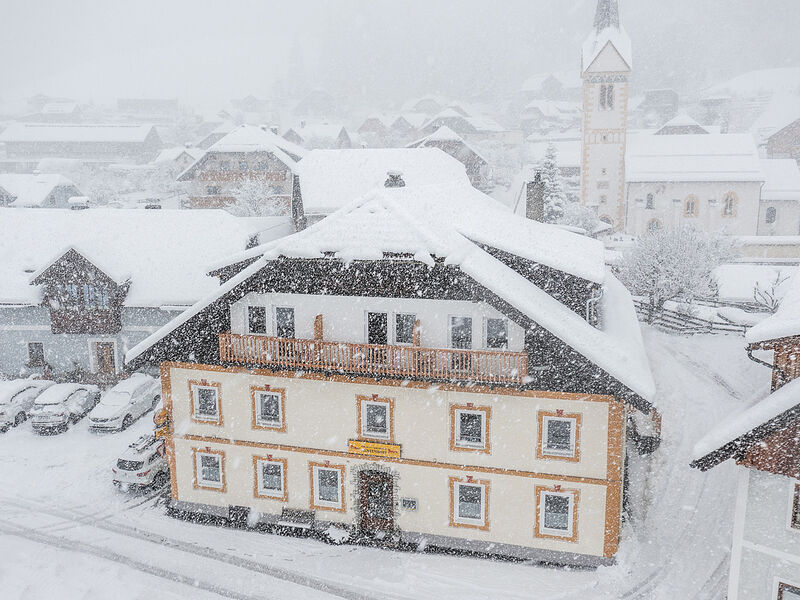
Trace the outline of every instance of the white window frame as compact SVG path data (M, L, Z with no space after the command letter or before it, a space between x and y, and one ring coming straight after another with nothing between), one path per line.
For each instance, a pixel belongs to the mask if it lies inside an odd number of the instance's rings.
M486 412L482 410L464 409L456 408L454 411L454 446L462 448L477 449L485 449L487 444L487 416ZM476 414L480 416L481 420L481 442L479 443L461 440L461 414Z
M575 455L576 448L577 420L573 417L563 417L546 415L542 417L542 443L541 441L542 454L553 456L566 456L571 457ZM570 443L570 450L555 449L549 448L547 444L549 424L550 421L567 421L571 422Z
M285 478L284 463L280 461L276 461L265 459L256 459L257 479L258 492L259 496L266 496L283 498L285 494L284 483ZM264 488L263 471L262 465L268 465L278 465L280 468L280 489Z
M572 538L575 524L574 519L575 495L570 492L561 492L542 490L539 497L539 531L543 534L567 538ZM569 499L568 510L568 528L564 530L548 528L545 526L546 520L546 496L555 496L566 497Z
M224 480L222 455L215 453L203 452L198 450L195 453L197 480L197 484L203 487L210 487L222 489ZM213 457L217 462L219 466L219 472L220 476L219 481L207 480L203 478L202 457Z
M367 438L385 439L387 440L391 438L391 421L392 417L391 412L391 406L389 402L368 400L361 400L361 436ZM377 405L383 407L386 413L386 432L382 433L370 432L367 428L367 409L369 405Z
M193 384L192 389L193 419L197 421L219 422L220 418L220 405L219 390L216 386ZM200 389L208 389L213 391L215 395L216 414L214 416L199 414L198 410L200 406L199 395L196 391Z
M256 391L256 425L263 427L277 428L282 427L284 415L283 416L282 398L282 394L278 392L268 391L262 389ZM261 404L262 396L271 396L277 398L278 410L278 421L266 421L261 418Z
M334 467L315 466L313 468L313 478L314 488L313 492L314 496L314 505L327 508L341 509L343 505L342 480L342 474L341 469ZM335 472L337 476L337 486L338 502L333 502L321 499L319 493L319 474L322 470Z
M454 505L453 516L454 523L484 526L486 522L486 485L475 482L454 482L454 496L453 501ZM480 487L481 491L481 518L460 517L460 486Z
M496 317L486 316L483 321L483 335L484 349L493 351L502 350L508 350L510 346L510 324L509 319L502 317ZM488 344L488 321L491 320L500 320L505 322L506 328L506 344L505 348L490 348Z

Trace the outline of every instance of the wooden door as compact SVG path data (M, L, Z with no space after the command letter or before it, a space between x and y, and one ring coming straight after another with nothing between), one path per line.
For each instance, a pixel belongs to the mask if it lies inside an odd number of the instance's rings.
M394 528L393 519L394 515L393 496L393 480L390 474L374 471L364 471L360 473L359 489L360 517L359 528L363 531L369 532L390 531Z
M108 374L113 374L115 371L114 342L97 342L96 347L97 369L99 373Z

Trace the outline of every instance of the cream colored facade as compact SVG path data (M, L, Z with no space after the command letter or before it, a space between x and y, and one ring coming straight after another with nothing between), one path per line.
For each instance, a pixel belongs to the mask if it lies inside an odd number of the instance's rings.
M595 559L592 565L612 558L617 549L622 502L625 408L612 397L475 387L467 388L430 383L350 379L178 363L162 364L163 397L172 422L168 443L174 500L227 514L229 507L245 507L260 514L262 520L273 523L285 508L312 510L316 520L357 528L364 499L360 497L359 473L364 470L384 472L392 478L392 529L405 540L427 540L434 544L574 562L576 554ZM364 439L359 428L359 396L391 402L389 439L375 442L394 447L398 453L386 457L363 455L350 441ZM576 418L574 457L543 455L540 425L547 414ZM487 411L485 449L465 449L455 446L452 418L457 407ZM549 535L541 531L542 491L566 494L572 498L569 534ZM454 482L480 483L485 491L483 523L461 523L454 516ZM321 508L314 498L313 463L342 469L343 507ZM283 393L283 430L254 428L253 387ZM285 497L258 498L254 456L284 463ZM199 423L192 415L191 381L218 388L221 424ZM198 483L195 453L223 453L223 487L209 490Z
M589 65L584 65L583 139L581 175L581 195L582 204L596 209L598 216L618 229L624 227L625 149L627 126L628 84L630 68L610 41Z

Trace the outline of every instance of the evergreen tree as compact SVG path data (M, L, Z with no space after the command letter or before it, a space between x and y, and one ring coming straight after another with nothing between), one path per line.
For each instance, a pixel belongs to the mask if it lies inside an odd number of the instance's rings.
M550 144L547 149L546 154L541 166L542 170L542 178L544 185L544 221L550 223L556 223L564 216L566 200L563 184L557 161L557 154L554 145Z

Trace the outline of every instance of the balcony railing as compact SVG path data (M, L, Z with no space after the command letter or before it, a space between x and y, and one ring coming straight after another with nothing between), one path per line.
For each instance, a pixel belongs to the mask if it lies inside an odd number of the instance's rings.
M420 348L415 346L401 346L343 343L319 340L297 339L223 333L219 337L220 357L222 361L259 365L403 378L472 381L477 382L521 384L527 375L527 354L518 352Z

